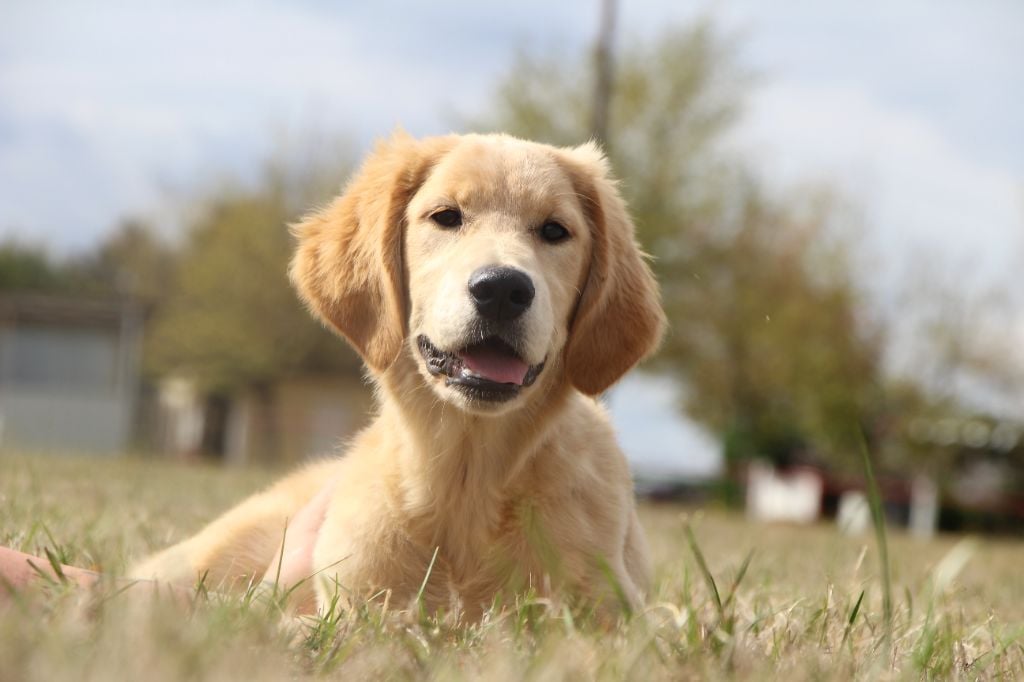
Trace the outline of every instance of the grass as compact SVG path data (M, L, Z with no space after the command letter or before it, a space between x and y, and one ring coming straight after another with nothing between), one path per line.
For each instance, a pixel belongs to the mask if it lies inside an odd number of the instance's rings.
M343 610L336 603L316 618L297 620L282 615L280 596L251 594L239 598L198 591L191 607L160 599L127 598L120 585L108 583L89 596L54 581L0 609L0 680L196 679L389 678L400 679L769 679L1019 679L1024 673L1024 543L986 538L941 537L926 543L889 531L887 561L881 563L873 536L846 537L827 524L803 528L751 524L732 512L646 505L641 509L657 567L656 588L646 608L613 624L601 623L567 604L524 594L513 604L495 607L482 622L471 626L379 605ZM187 535L226 507L274 477L267 472L221 470L131 459L33 458L0 454L0 543L54 560L117 574L133 558ZM883 600L890 593L889 618Z

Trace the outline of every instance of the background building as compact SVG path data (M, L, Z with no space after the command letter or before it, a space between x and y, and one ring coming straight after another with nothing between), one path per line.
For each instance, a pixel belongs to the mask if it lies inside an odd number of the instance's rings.
M0 447L36 451L69 451L114 454L130 448L138 396L141 320L137 307L119 300L87 300L35 295L0 295Z

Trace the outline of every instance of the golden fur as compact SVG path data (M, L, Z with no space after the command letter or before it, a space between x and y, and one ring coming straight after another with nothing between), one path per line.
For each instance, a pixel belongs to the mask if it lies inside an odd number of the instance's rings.
M594 399L655 348L664 325L656 284L634 240L634 229L601 153L593 144L560 149L500 135L449 136L420 140L398 135L378 146L340 198L294 227L299 244L289 274L312 311L347 339L363 357L375 382L380 408L375 421L354 439L343 457L314 463L233 508L193 537L148 559L132 574L188 584L204 573L209 584L226 586L258 580L278 548L283 526L328 483L335 485L313 553L317 601L323 606L337 590L348 601L391 590L391 604L405 604L417 594L437 551L423 597L429 609L457 604L471 617L499 596L530 586L541 591L564 588L577 596L613 605L614 583L630 602L637 603L648 586L649 563L644 535L636 515L630 474L602 406ZM449 348L465 338L474 313L465 291L468 273L491 262L512 265L532 275L537 294L523 322L523 360L546 363L535 383L502 405L476 405L427 371L415 343L420 333ZM456 205L466 218L459 230L444 230L431 223L430 213L445 205ZM558 245L539 239L537 227L556 218L572 236Z

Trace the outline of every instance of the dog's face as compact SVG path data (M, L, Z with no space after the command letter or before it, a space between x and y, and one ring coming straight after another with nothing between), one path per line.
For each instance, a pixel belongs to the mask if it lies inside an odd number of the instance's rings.
M591 249L591 232L570 177L546 149L509 138L471 138L456 146L440 160L409 203L406 213L405 258L408 279L409 339L425 379L441 397L475 411L502 411L511 407L549 376L543 374L551 359L557 359L566 341L569 325L584 283L585 264Z
M349 339L375 372L386 372L404 350L414 359L421 377L442 399L475 413L496 414L515 409L547 382L568 381L589 395L603 391L657 344L663 324L656 286L633 240L633 229L599 151L591 145L564 150L501 135L412 139L400 136L379 147L337 202L296 226L299 247L290 272L294 283L315 312Z

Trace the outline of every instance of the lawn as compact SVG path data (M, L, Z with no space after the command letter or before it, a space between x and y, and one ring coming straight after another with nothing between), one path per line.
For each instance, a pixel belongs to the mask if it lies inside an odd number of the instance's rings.
M1024 543L986 538L941 537L928 543L890 532L892 619L885 618L880 562L873 536L845 537L828 524L807 528L755 525L726 510L645 505L641 511L657 561L656 589L646 609L615 624L599 623L566 605L523 596L521 602L492 613L479 625L459 625L414 613L366 608L301 620L284 617L274 599L198 594L191 607L142 596L111 582L90 595L55 584L0 607L0 680L220 679L271 680L299 678L578 679L784 678L789 679L1019 678L1024 675ZM133 558L182 537L275 475L270 472L226 470L148 460L0 455L0 544L39 554L48 549L63 561L117 574Z

